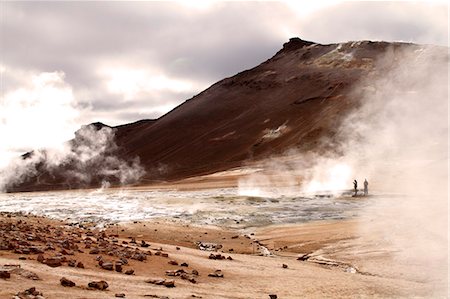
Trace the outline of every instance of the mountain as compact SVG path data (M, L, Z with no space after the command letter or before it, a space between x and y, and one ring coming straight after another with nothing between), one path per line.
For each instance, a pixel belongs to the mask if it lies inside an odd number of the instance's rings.
M116 146L104 150L100 155L109 157L113 155L128 166L127 171L140 165L142 172L135 180L120 180L111 169L119 169L122 164L112 165L108 172L98 171L107 161L95 158L88 167L75 167L76 158L67 160L63 163L47 167L48 156L40 160L32 171L20 181L8 185L8 191L23 191L96 187L107 181L111 184L145 184L157 181L169 181L226 170L246 163L282 153L293 147L301 153L311 151L319 152L338 151L333 147L339 132L339 125L346 115L360 105L360 98L354 86L377 70L378 58L390 52L393 58L405 48L419 46L411 44L363 41L323 45L293 37L271 58L257 66L220 81L177 107L157 120L144 120L112 128L99 122L87 126L94 131L112 130ZM69 144L73 148L85 143L81 131ZM77 180L79 175L68 178L67 173L76 171L90 175L88 180ZM136 156L140 160L134 164L130 163ZM29 159L33 155L28 153L22 159Z

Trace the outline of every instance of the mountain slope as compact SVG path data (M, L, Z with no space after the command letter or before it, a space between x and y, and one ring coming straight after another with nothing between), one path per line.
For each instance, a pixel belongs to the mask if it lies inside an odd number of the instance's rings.
M339 125L346 115L360 104L357 90L353 88L357 82L374 72L379 57L387 52L394 54L407 47L416 47L411 44L362 41L339 44L322 45L293 38L274 56L256 67L220 81L182 104L157 120L146 120L113 128L116 147L110 151L120 160L127 163L137 157L143 170L142 175L124 183L150 183L154 181L173 180L224 170L241 165L246 162L279 154L294 147L300 152L314 151L319 152L334 151L333 144L338 132ZM67 179L67 169L71 169L73 161L49 168L41 161L34 172L21 181L8 185L8 191L22 191L95 187L107 181L111 184L123 184L122 179L97 171L105 160L97 160L90 168L81 168L91 176L89 180L79 181L75 178ZM90 126L102 132L105 125L97 123ZM76 137L71 144L73 148L77 143ZM128 168L138 164L127 164Z

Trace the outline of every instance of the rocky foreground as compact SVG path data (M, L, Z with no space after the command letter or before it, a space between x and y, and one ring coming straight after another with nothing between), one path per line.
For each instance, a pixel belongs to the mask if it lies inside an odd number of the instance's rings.
M195 227L190 225L155 221L122 225L112 225L105 229L96 228L93 224L69 225L63 222L28 215L1 213L0 221L0 298L233 298L274 298L373 297L398 297L413 294L425 295L429 291L423 283L404 278L392 277L373 265L385 263L389 258L385 255L379 255L363 262L365 256L359 252L359 260L338 256L352 245L346 241L355 238L354 222L321 223L292 227L265 228L244 234L207 227Z

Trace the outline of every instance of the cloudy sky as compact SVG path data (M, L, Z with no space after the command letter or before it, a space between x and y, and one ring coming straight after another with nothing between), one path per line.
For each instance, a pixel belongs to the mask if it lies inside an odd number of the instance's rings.
M444 45L448 44L448 1L400 2L287 1L279 2L215 2L202 0L190 2L115 2L111 1L87 2L0 2L0 69L1 73L0 114L0 166L5 164L10 157L34 148L54 146L73 137L73 132L83 124L101 121L111 126L146 118L157 118L217 81L258 64L274 55L290 37L297 36L320 43L331 43L361 39L411 42Z

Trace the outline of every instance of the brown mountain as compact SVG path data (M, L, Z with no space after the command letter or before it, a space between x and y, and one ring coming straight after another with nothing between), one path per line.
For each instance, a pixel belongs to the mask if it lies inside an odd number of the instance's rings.
M359 96L352 87L360 80L366 78L376 69L378 57L387 52L395 54L406 47L417 47L411 44L363 41L324 45L293 38L271 58L256 67L220 81L182 104L157 120L145 120L112 128L96 122L88 126L95 132L108 128L114 132L116 145L101 152L102 157L116 157L133 169L137 166L129 161L138 156L143 171L139 179L121 181L112 170L122 167L112 163L108 173L99 171L108 160L96 158L85 165L75 158L47 167L49 156L40 160L25 178L8 186L8 191L22 191L94 187L108 180L111 184L150 183L156 181L175 180L198 175L206 174L239 166L248 161L256 160L281 153L294 147L300 152L336 150L330 145L335 141L340 123L345 115L358 106ZM85 143L81 133L69 143L72 148ZM79 180L79 175L67 175L78 172L84 175L89 175L89 179ZM29 153L24 159L31 158Z

